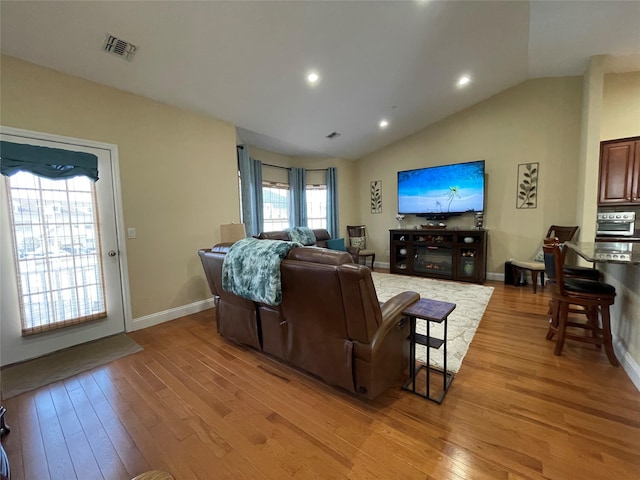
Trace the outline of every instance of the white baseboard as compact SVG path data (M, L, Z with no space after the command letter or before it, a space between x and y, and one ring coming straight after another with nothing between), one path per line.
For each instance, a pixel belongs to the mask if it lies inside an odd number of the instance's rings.
M504 277L505 277L504 273L488 272L487 271L486 277L488 280L492 280L504 282Z
M614 345L614 351L622 367L638 390L640 391L640 366L632 356L631 356L622 343L618 338L614 338L613 347Z
M167 310L156 313L133 319L130 331L138 330L169 321L188 315L196 313L214 307L214 299L212 298L205 300L196 302Z

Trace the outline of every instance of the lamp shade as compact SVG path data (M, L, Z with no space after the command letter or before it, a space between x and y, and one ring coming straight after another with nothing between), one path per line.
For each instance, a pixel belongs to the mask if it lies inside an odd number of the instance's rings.
M220 225L221 241L223 243L233 243L239 240L246 238L245 225L242 223L238 224L226 224Z

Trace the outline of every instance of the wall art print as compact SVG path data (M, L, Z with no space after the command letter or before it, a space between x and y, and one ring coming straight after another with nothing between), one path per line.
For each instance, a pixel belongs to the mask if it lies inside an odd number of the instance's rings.
M539 162L534 163L519 164L517 178L518 182L517 189L517 193L516 208L521 209L532 209L537 208L538 177L539 171Z
M382 213L382 198L381 193L382 183L381 179L376 181L371 181L370 194L371 192L371 214L378 214Z

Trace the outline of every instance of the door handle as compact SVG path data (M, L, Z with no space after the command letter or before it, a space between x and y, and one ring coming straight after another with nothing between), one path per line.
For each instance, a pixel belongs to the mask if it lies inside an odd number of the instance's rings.
M108 256L113 257L117 256L116 255L116 252L114 250L110 250L108 253Z

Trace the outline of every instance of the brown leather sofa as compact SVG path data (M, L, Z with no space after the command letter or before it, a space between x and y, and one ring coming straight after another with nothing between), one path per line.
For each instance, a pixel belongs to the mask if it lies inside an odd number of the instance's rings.
M201 249L199 253L211 291L216 298L216 314L218 330L222 336L238 343L251 346L319 377L329 384L341 387L362 397L373 398L397 382L405 373L408 362L408 348L409 322L400 314L406 307L420 298L416 292L404 292L381 305L377 298L370 271L367 267L353 263L349 253L314 247L293 248L281 265L282 303L276 307L253 302L222 290L222 265L230 244L219 244L210 249Z
M316 238L316 242L314 244L305 246L315 246L323 248L328 248L327 241L331 239L330 235L326 229L312 229ZM264 239L291 241L290 234L286 231L274 231L270 232L262 232L254 238ZM354 263L359 263L359 254L360 248L345 245L346 250L351 256Z

